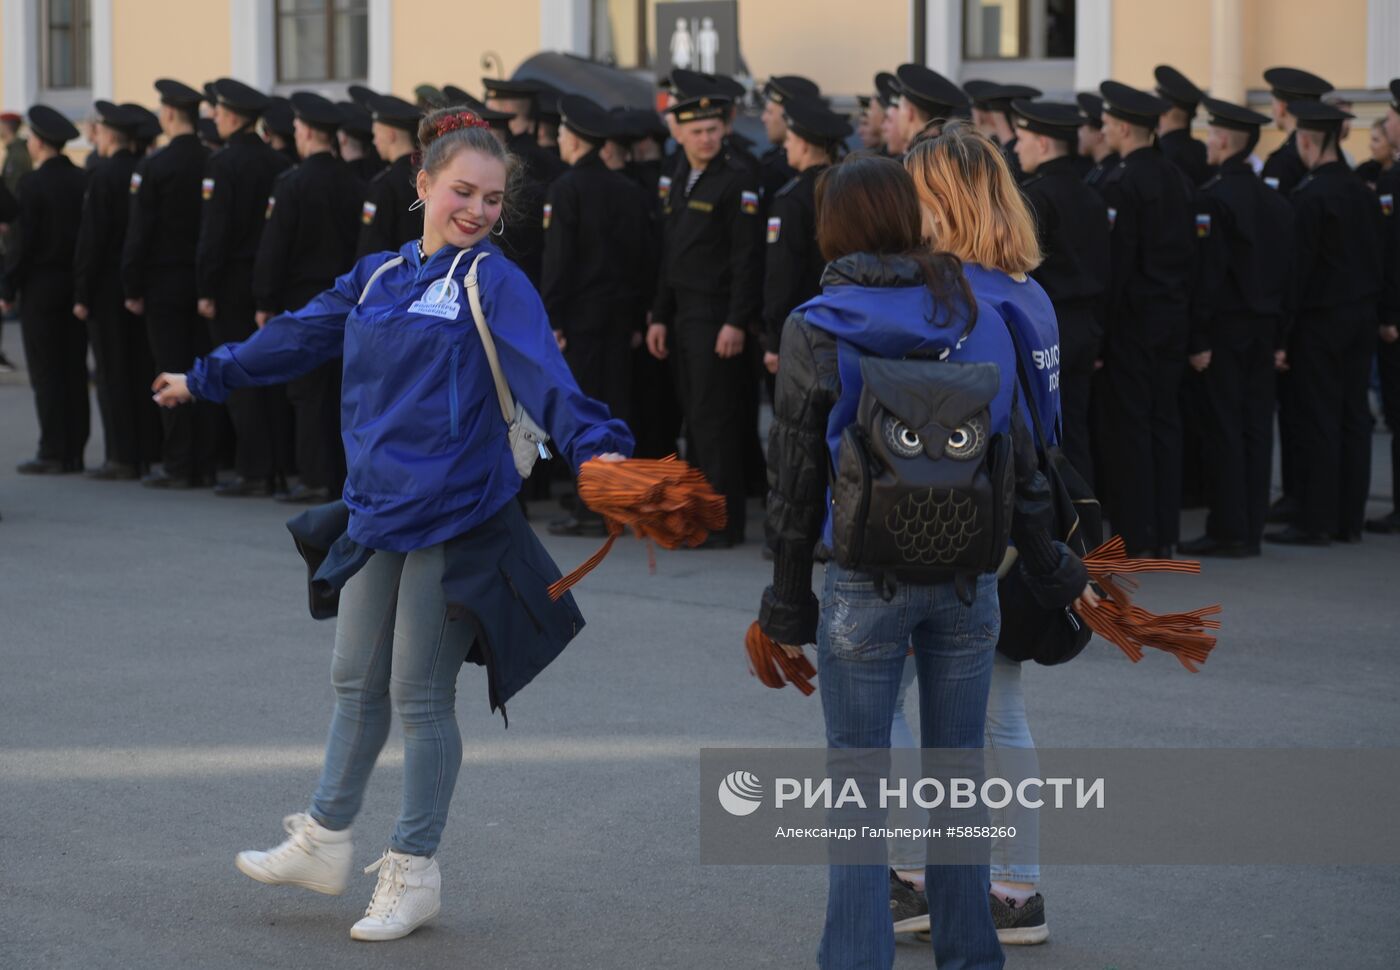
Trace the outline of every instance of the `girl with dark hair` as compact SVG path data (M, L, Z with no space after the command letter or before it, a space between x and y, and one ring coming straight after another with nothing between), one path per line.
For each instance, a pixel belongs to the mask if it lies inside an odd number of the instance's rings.
M343 502L314 509L291 523L300 548L315 571L312 614L328 615L335 590L342 588L332 672L336 701L321 779L307 810L284 819L289 838L270 850L239 853L237 867L255 880L339 895L345 889L352 859L350 830L389 727L390 705L399 713L404 736L404 804L388 849L374 866L380 877L365 917L351 928L354 940L402 938L439 912L440 876L435 857L463 753L454 707L456 678L465 659L486 666L490 707L500 709L562 651L584 622L570 596L551 602L546 587L561 574L530 529L515 498L522 484L493 374L498 363L510 396L544 427L574 469L592 457L616 458L633 448L628 428L580 391L561 356L539 297L519 269L493 244L517 165L475 113L445 108L423 120L419 135L424 150L416 188L425 233L396 252L373 253L300 310L274 317L250 339L218 348L185 374L160 374L155 399L168 408L193 399L222 400L232 388L285 382L343 354L342 427L348 470ZM491 340L486 342L468 304L480 304Z
M1010 433L1014 447L1015 493L1011 532L1028 583L1045 605L1068 605L1077 596L1092 597L1083 564L1049 534L1053 524L1048 489L1014 400L1015 356L1010 334L995 308L977 303L957 258L923 246L920 208L912 180L899 162L863 156L827 171L817 185L817 235L828 262L821 294L794 311L784 329L770 448L769 531L775 547L774 582L764 593L759 622L763 631L790 652L815 639L828 748L889 748L896 695L911 644L918 676L923 748L981 749L994 650L1000 622L996 574L989 571L963 583L892 582L889 576L856 571L828 561L821 600L811 592L813 558L827 558L834 547L828 468L840 465L843 432L854 421L863 386L862 358L925 358L998 364L999 386L989 408L992 433ZM819 965L824 968L891 967L895 958L888 870L884 865L832 865ZM1004 963L988 905L988 866L927 865L924 880L939 967L1000 968Z

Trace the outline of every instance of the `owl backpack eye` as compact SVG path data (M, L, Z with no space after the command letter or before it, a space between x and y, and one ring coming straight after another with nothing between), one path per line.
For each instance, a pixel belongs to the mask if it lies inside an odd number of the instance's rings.
M890 414L884 418L882 429L886 444L898 456L904 458L915 458L922 452L922 442L918 433Z

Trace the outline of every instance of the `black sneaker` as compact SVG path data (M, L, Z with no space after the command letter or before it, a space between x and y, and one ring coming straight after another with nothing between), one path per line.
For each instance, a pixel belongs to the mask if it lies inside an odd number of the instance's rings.
M929 932L930 926L929 914L926 895L899 878L893 869L890 869L890 910L895 934L906 933Z
M1043 943L1049 935L1045 917L1043 897L1038 892L1020 905L1008 902L994 893L989 894L991 913L1000 943L1004 945L1030 945Z
M16 372L17 368L9 358L0 350L0 374L7 374Z

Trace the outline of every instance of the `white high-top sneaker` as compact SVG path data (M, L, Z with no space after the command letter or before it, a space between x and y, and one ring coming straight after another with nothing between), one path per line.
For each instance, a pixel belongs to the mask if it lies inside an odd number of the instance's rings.
M353 856L350 829L333 831L323 827L307 814L297 813L284 817L283 825L289 837L276 847L265 851L242 851L235 858L236 867L247 876L267 884L297 886L325 894L338 895L344 891L348 882Z
M365 916L351 928L352 939L364 941L386 941L404 937L439 913L441 880L440 871L435 859L405 854L389 850L375 863L364 869L365 873L378 872L378 882Z

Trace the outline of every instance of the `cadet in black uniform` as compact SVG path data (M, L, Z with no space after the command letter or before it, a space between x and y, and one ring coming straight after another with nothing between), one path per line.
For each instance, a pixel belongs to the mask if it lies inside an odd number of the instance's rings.
M1073 163L1082 117L1076 105L1019 100L1013 102L1018 131L1015 148L1025 176L1022 187L1035 219L1043 260L1031 274L1053 302L1059 329L1059 373L1062 416L1061 443L1068 458L1085 480L1092 483L1094 473L1089 425L1089 406L1095 362L1101 358L1102 328L1101 305L1108 288L1110 266L1108 212L1102 198L1079 177Z
M1026 85L969 82L963 89L970 94L977 91L977 97L972 100L972 107L981 109L994 132L993 140L998 144L1014 178L1019 182L1025 178L1016 149L1018 138L1015 112L1011 104L1017 100L1029 101L1042 96L1042 91Z
M642 186L655 213L659 213L661 203L659 185L662 174L663 152L670 135L666 124L653 109L628 109L624 112L629 129L641 136L631 143L629 160L625 172Z
M785 105L790 99L799 98L821 102L821 93L817 84L802 76L787 75L770 78L763 88L764 102L762 121L771 146L760 156L760 183L766 207L777 192L798 173L789 165L786 148L787 124L785 120Z
M143 321L126 311L121 280L122 245L126 234L131 197L130 184L138 161L131 148L137 131L145 119L139 111L98 100L95 139L99 161L89 177L74 258L74 316L86 322L96 368L96 394L103 426L106 455L102 466L87 473L91 478L109 480L138 478L148 464L159 459L160 433L159 410L151 399L150 385L156 374Z
M1079 155L1089 163L1082 176L1085 183L1102 194L1103 186L1109 172L1118 167L1122 159L1108 144L1103 133L1102 98L1092 93L1081 93L1075 97L1084 118L1079 130Z
M538 146L560 161L559 131L562 120L561 111L561 99L564 93L546 82L538 82L540 89L536 97L536 142Z
M1392 483L1400 482L1400 214L1395 210L1400 198L1400 165L1393 165L1379 177L1376 190L1383 219L1384 253L1383 287L1380 303L1380 342L1377 352L1383 410L1391 439ZM1365 521L1365 530L1380 534L1400 534L1400 487L1392 484L1394 509L1387 515ZM1392 145L1400 144L1400 78L1390 81L1391 102L1384 119L1385 132Z
M1207 162L1219 169L1197 194L1195 224L1200 254L1192 307L1190 365L1203 375L1205 452L1210 471L1206 534L1179 546L1189 556L1241 557L1258 555L1268 508L1271 479L1275 370L1282 353L1294 241L1292 206L1256 176L1249 160L1267 117L1237 105L1205 97L1204 102L1210 118Z
M418 146L417 129L422 115L417 107L397 97L367 92L366 102L373 119L373 139L378 155L389 164L372 180L361 211L361 227L357 250L357 257L377 252L398 250L405 242L422 237L423 229L421 209L412 207L417 200L412 157Z
M723 155L723 125L730 105L722 98L704 96L677 102L672 109L684 154L667 194L664 215L660 279L647 339L650 351L660 359L675 348L679 395L698 467L727 501L730 523L724 532L711 534L709 545L728 546L743 541L745 529L744 446L751 429L745 428L745 383L753 379L744 359L745 333L760 320L761 279L757 274L760 234L758 181L743 165Z
M1376 305L1381 293L1383 263L1380 208L1376 198L1352 172L1340 155L1339 137L1342 124L1351 115L1333 106L1310 100L1290 103L1287 110L1297 119L1296 146L1309 174L1294 191L1296 254L1292 271L1296 295L1296 314L1287 353L1297 407L1296 441L1298 450L1299 508L1291 526L1264 536L1267 541L1297 545L1327 545L1334 539L1350 543L1360 539L1370 480L1371 419L1367 391L1377 336Z
M1156 93L1169 103L1169 109L1160 117L1158 129L1158 147L1187 177L1193 186L1201 186L1212 176L1213 170L1207 159L1206 146L1191 135L1191 126L1204 93L1178 70L1166 65L1160 65L1155 69Z
M59 112L45 105L35 105L26 113L30 132L27 146L34 168L19 180L16 195L19 210L17 223L7 242L6 265L0 299L6 313L19 298L22 342L35 399L40 435L37 457L18 466L18 471L29 475L83 471L83 453L90 432L85 329L72 313L74 289L73 262L87 176L62 153L63 144L80 136L76 128Z
M154 84L161 97L160 123L168 140L166 146L140 162L131 180L132 203L122 258L122 279L128 311L145 317L155 371L183 372L212 348L208 330L197 313L195 257L199 239L202 181L208 154L194 131L203 94L177 81L162 78ZM186 488L213 485L220 413L216 405L195 401L192 407L160 410L164 430L163 467L144 476L143 485L165 488Z
M1286 198L1291 198L1292 191L1307 174L1307 168L1299 155L1296 145L1296 120L1289 110L1290 102L1316 100L1335 89L1331 83L1309 72L1294 68L1276 67L1265 71L1263 76L1270 88L1272 117L1277 127L1287 133L1285 141L1273 151L1265 162L1262 173L1265 183L1278 191Z
M560 101L562 123L559 132L561 158L571 167L550 185L543 213L545 241L541 297L573 375L588 396L606 403L614 417L631 420L633 340L643 332L650 293L641 287L656 281L648 202L641 187L621 173L608 169L600 155L601 146L614 132L619 119L589 99L567 94ZM549 524L551 533L567 535L604 533L603 519L576 504L573 515Z
M155 141L161 136L161 130L159 117L148 109L138 103L124 103L122 107L137 114L139 118L133 137L132 152L138 161L150 153Z
M254 334L256 309L252 290L253 266L265 221L265 212L275 178L290 166L287 156L264 142L254 130L258 117L271 104L267 96L234 79L222 78L211 85L215 100L214 119L227 145L207 162L202 194L204 201L196 260L199 313L209 321L212 344L239 342ZM280 387L242 389L231 393L226 405L236 433L236 477L214 489L221 496L269 495L284 491L290 424L285 394Z
M271 96L266 107L261 114L261 127L264 133L266 142L293 165L299 161L293 127L294 114L289 99L281 96Z
M960 88L942 75L922 65L906 64L899 67L896 74L900 92L898 127L903 144L898 147L900 156L921 134L926 137L937 133L942 123L968 107L968 99Z
M1111 285L1106 313L1105 354L1106 427L1108 467L1098 470L1107 485L1108 509L1115 531L1122 533L1129 555L1169 556L1178 537L1182 462L1179 390L1187 348L1189 296L1195 273L1191 191L1186 179L1153 145L1153 134L1166 103L1153 95L1112 81L1102 83L1105 139L1124 160L1105 180L1104 193L1110 227Z
M766 224L766 254L763 299L763 334L764 364L769 374L777 374L782 327L791 311L819 293L825 264L816 239L815 184L822 173L838 159L844 141L851 133L849 122L817 101L804 98L789 98L784 102L787 159L796 174L772 199Z
M508 150L522 161L524 171L518 195L519 203L506 217L504 230L499 240L502 250L521 268L536 287L540 287L543 252L543 234L542 213L549 185L567 168L559 157L538 143L536 98L541 88L537 82L525 80L518 81L483 78L486 106L494 111L512 114L507 123L510 134L505 143Z
M373 178L387 166L376 150L373 141L373 119L368 109L353 101L336 102L340 117L340 125L337 136L340 156L359 180L366 191Z
M359 231L359 179L333 151L341 115L335 104L313 93L297 92L290 99L295 114L294 137L301 163L278 176L265 208L266 223L257 251L252 280L259 328L275 314L299 309L353 266ZM325 502L339 495L344 485L345 461L340 432L341 394L341 362L338 358L287 384L287 395L295 409L296 464L301 482L281 501L302 503Z

